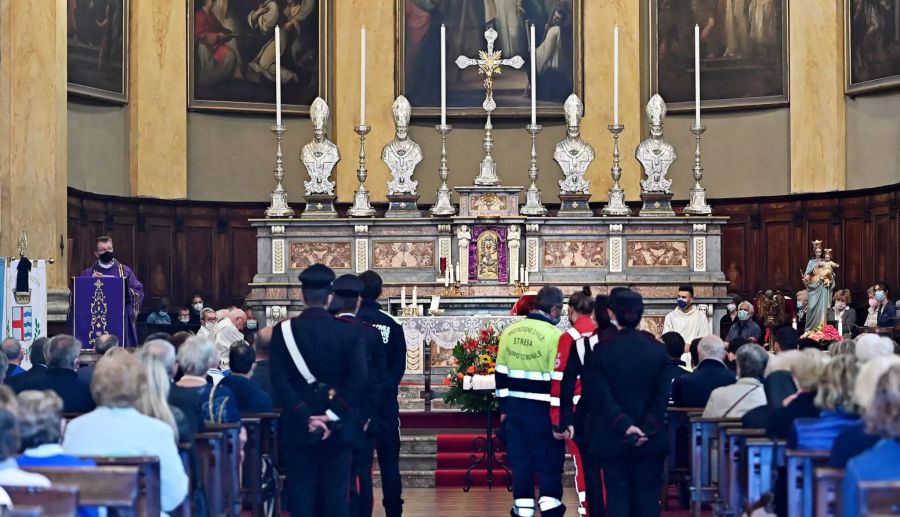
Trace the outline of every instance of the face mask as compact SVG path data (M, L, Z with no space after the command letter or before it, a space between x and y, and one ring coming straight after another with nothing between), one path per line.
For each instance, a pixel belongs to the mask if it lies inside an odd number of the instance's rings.
M876 299L872 298L870 298L869 301L869 306L874 309L875 308L879 305L879 303Z
M749 319L750 315L748 311L746 310L739 310L738 313L738 317L741 321L745 321Z
M681 298L680 297L677 301L677 306L682 310L686 308L690 305L690 303L687 299Z
M885 298L885 291L883 290L879 290L875 291L875 298L878 302L882 302Z
M737 307L736 306L735 304L728 304L727 307L727 311L730 312L735 312Z
M214 327L214 323L210 322L207 322L203 323L204 328L210 331L212 331Z
M190 319L189 317L179 317L179 321L182 323L189 323Z
M834 306L835 309L840 312L840 311L844 311L847 307L845 302L836 302Z
M796 305L798 309L802 309L805 305L805 303L801 301L797 301L796 304Z
M161 307L158 312L162 315L167 313L167 308L165 307Z
M99 257L99 260L103 263L107 263L105 264L111 263L114 259L114 255L113 251L106 251L102 253L101 253Z
M257 329L258 324L257 320L253 319L247 321L245 325L248 330L253 330Z
M201 302L191 305L197 313L201 311L203 307L203 303Z

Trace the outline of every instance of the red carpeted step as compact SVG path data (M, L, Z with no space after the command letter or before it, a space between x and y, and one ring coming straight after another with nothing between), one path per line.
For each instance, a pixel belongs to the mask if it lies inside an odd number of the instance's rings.
M436 435L438 456L442 453L467 453L476 452L479 448L483 449L485 443L484 440L485 436L484 433L478 434L474 433L442 434ZM495 449L502 452L503 446L498 442L494 442L500 446ZM475 439L481 437L478 444L475 443Z
M461 487L465 485L465 469L439 469L435 470L435 487ZM473 486L487 486L487 472L484 470L472 470L472 476ZM506 487L506 473L501 469L495 469L493 477L493 487Z
M482 453L470 452L454 452L452 453L442 452L437 454L437 469L467 469L476 459L481 457ZM503 459L503 453L498 452L496 456ZM484 461L482 460L480 467L484 467Z

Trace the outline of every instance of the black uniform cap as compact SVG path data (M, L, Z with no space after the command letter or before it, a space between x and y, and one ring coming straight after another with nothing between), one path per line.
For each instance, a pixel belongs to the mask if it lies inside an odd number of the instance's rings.
M353 274L344 274L334 280L332 287L333 293L345 298L352 298L360 296L364 287L363 281L357 276Z
M334 272L327 266L320 264L315 264L300 272L299 279L304 289L331 289L335 278Z

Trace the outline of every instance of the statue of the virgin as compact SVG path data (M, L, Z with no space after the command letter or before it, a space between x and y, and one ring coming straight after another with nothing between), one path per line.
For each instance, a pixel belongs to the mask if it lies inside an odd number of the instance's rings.
M813 256L809 261L804 273L803 280L808 292L808 307L806 312L805 327L806 331L820 330L826 322L827 311L830 306L834 287L834 283L830 281L826 282L826 273L828 269L823 260L822 241L816 239L813 243Z

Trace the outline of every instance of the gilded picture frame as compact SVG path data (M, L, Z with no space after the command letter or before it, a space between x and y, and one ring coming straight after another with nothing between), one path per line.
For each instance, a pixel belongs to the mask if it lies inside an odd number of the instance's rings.
M845 90L847 94L854 95L900 87L900 0L889 0L869 5L859 0L845 0L844 7Z
M648 0L648 97L657 92L665 99L669 113L687 112L694 108L694 24L703 20L713 20L701 26L701 109L714 110L783 106L788 105L790 100L789 67L789 0L768 0L751 5L751 0L729 0L725 2L696 1ZM733 7L739 15L729 15L728 7Z
M478 51L486 49L485 31L488 26L495 27L499 34L494 49L503 50L504 42L519 49L515 53L526 61L519 71L505 66L494 82L494 96L497 106L493 117L525 117L531 113L529 85L530 63L527 24L533 16L536 22L537 63L543 63L538 74L537 111L538 116L563 117L563 102L573 92L584 100L583 17L584 0L524 0L524 17L521 12L497 13L481 12L486 3L461 0L444 0L428 13L419 6L437 5L426 0L395 0L395 95L404 95L411 101L414 117L432 117L440 115L440 25L446 25L447 117L484 117L482 105L485 95L483 79L474 66L461 71L454 62L461 55L478 58ZM505 30L501 19L514 21L508 25L516 30ZM492 16L489 22L479 22Z
M117 104L127 104L129 99L129 23L130 11L129 0L111 0L102 3L83 0L70 2L70 10L67 17L67 92L74 95Z
M274 50L273 24L258 21L252 26L246 13L237 11L239 7L254 10L252 4L230 3L225 14L226 23L217 20L206 24L211 8L205 5L207 0L187 0L187 104L190 111L206 111L260 113L275 113ZM286 82L282 82L282 113L308 115L311 103L318 96L329 102L332 96L333 52L333 0L314 0L312 12L307 12L308 5L302 0L272 0L261 4L255 9L263 9L273 4L278 12L277 22L282 28L282 76L290 76ZM205 43L203 34L214 33L219 27L209 27L217 22L226 29L225 36L231 36L226 42L218 41L211 46ZM315 29L315 34L309 36L310 28ZM204 31L198 38L198 27Z

